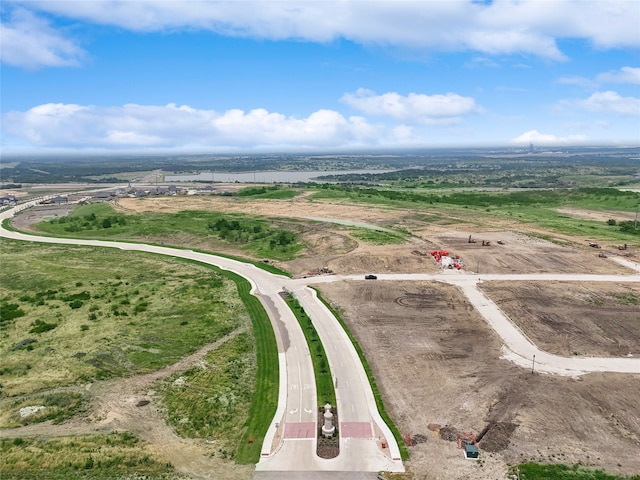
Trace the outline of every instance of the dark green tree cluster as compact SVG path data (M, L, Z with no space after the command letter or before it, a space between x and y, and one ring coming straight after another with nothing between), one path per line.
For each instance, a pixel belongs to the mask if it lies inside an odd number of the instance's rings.
M121 215L116 215L105 217L97 217L94 212L88 215L73 217L75 216L66 216L51 220L50 223L55 224L65 224L64 230L68 232L76 232L111 228L115 226L127 226L127 220L125 216Z
M297 234L287 230L270 228L266 222L257 220L240 221L235 219L222 218L208 222L207 229L215 233L220 239L234 243L239 243L244 244L258 240L262 240L266 242L271 250L279 249L284 250L296 244L298 240Z

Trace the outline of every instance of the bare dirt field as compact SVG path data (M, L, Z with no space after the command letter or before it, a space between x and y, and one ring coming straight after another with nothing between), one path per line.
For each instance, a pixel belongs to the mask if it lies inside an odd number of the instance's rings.
M565 207L557 209L559 212L568 214L569 215L588 220L593 220L605 222L610 219L613 219L617 221L634 220L635 216L634 212L606 211L593 211L571 207Z
M391 416L402 433L418 439L407 465L415 480L484 479L505 479L508 465L531 461L592 465L614 473L633 474L640 472L640 411L640 375L592 374L574 378L537 374L500 359L501 342L456 287L435 282L377 282L344 282L321 285L321 294L338 309L363 348ZM539 239L540 230L501 219L484 221L474 212L455 212L443 220L436 211L403 211L352 204L310 201L304 196L288 200L253 200L234 197L210 196L206 197L160 197L141 200L119 198L116 208L128 213L148 211L171 212L192 209L238 212L272 217L304 219L301 232L307 248L299 258L280 264L294 275L312 274L323 268L338 273L435 272L439 269L427 253L433 249L446 249L462 258L466 270L483 273L630 273L579 240L554 233L559 244ZM635 303L640 293L638 284L561 284L486 282L481 287L526 334L542 348L558 354L618 356L631 352L640 357L640 307ZM330 222L312 221L308 218L346 220L409 230L412 234L404 244L376 246L360 242L349 234L349 227ZM159 415L145 414L151 423L142 424L145 429L162 431L163 454L172 461L171 452L189 444L168 432ZM480 438L481 462L465 460L455 441L458 432L473 432ZM209 478L204 473L211 465L203 445L187 460L203 467L192 478ZM123 390L113 387L120 404L137 411L126 402L137 392L147 393L143 384ZM17 217L13 226L26 229L36 218ZM233 476L214 478L250 478L249 471L230 471ZM220 252L220 244L188 245ZM178 235L166 242L185 245ZM637 248L624 253L638 257ZM468 243L470 233L477 243Z
M516 282L485 282L479 286L533 342L548 352L565 356L575 355L598 356L626 356L631 354L640 358L640 284L630 284L547 282L526 283Z
M583 273L600 274L633 273L606 259L598 257L600 251L572 245L559 245L533 236L505 231L473 233L474 243L469 243L469 235L464 232L449 232L437 235L435 239L446 249L463 257L467 270L482 273ZM483 241L491 244L482 246ZM505 244L498 244L498 240Z
M385 207L339 202L308 201L306 194L290 200L254 200L236 197L213 196L163 197L140 199L118 199L116 208L129 213L156 211L168 213L186 210L206 210L239 213L306 220L307 230L305 237L308 247L298 259L288 262L283 266L295 275L303 275L324 267L340 273L354 273L370 271L404 273L433 272L435 265L427 253L434 249L444 249L461 256L467 270L485 273L538 273L547 272L570 273L630 273L615 263L598 257L598 251L587 246L582 239L562 239L562 245L523 233L515 233L513 221L491 219L492 230L478 227L478 212L457 212L453 215L439 216L437 211L400 211ZM414 233L405 244L376 246L355 241L348 233L348 227L335 223L331 223L331 219L365 223L381 227L400 228ZM323 218L324 222L309 222L309 218ZM482 240L491 242L489 246L482 246ZM469 234L477 242L469 244ZM624 253L631 255L637 254L631 250ZM524 227L519 225L516 231Z
M78 205L72 204L63 204L59 205L55 205L37 206L22 212L11 220L12 226L18 230L35 232L33 224L41 221L64 216L69 214Z
M640 395L640 375L588 375L575 379L536 374L500 359L500 342L454 286L435 283L394 283L378 281L323 284L319 290L338 307L361 345L372 368L390 414L403 434L418 435L426 441L410 448L412 457L407 466L417 479L485 479L504 478L508 465L529 461L572 463L580 462L615 472L630 474L640 472L640 460L634 452L640 444L640 415L637 410L637 400ZM458 432L472 432L478 436L484 462L478 463L463 459L455 441L444 440L442 436L455 440ZM635 336L640 332L636 316Z

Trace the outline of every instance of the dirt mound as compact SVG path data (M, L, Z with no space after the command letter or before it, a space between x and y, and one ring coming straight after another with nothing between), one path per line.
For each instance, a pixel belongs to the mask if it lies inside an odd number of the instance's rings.
M511 436L516 429L518 425L507 422L491 422L478 436L479 445L481 449L490 452L499 452L506 449L509 445Z
M422 434L417 434L412 437L413 445L422 444L420 443L425 443L428 441L428 437Z
M457 441L458 436L461 432L459 430L452 426L447 425L441 428L439 433L441 438L444 440L451 441Z

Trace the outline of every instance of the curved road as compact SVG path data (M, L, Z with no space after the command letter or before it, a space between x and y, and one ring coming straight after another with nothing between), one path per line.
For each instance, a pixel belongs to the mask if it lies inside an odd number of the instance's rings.
M554 274L476 274L447 270L437 274L377 274L378 281L436 281L451 284L458 287L503 341L502 357L511 361L525 368L532 368L535 355L535 371L570 376L596 372L640 373L640 358L632 357L619 358L611 357L565 357L551 354L540 349L514 324L507 317L497 305L478 288L478 284L487 281L550 281L593 282L615 282L619 283L640 282L640 265L625 259L618 259L619 263L639 273L627 275ZM347 280L363 280L363 275L336 276L300 279L290 281L301 285Z
M271 319L276 335L279 353L280 383L278 409L264 442L257 472L266 474L285 471L350 472L404 471L398 447L388 427L380 417L365 371L349 338L333 315L317 298L308 284L349 280L364 280L363 275L337 275L300 279L291 279L266 272L253 265L213 255L173 248L133 243L44 237L19 233L0 228L0 236L26 241L95 246L141 251L183 258L214 265L238 274L251 281L253 294L260 299ZM378 281L435 281L449 283L459 288L504 342L503 357L525 368L531 368L535 356L535 369L539 372L573 376L593 372L640 373L640 358L561 357L541 350L522 333L478 287L480 282L496 280L529 281L640 282L640 264L620 258L615 260L638 273L626 275L536 274L474 274L446 271L436 274L378 274ZM296 297L314 323L326 351L329 364L335 380L340 437L340 456L327 460L315 456L317 428L317 404L313 368L304 336L295 317L280 295L285 288ZM36 203L34 201L0 213L0 221Z
M300 471L353 472L404 471L398 446L391 432L378 413L371 388L362 365L352 344L337 320L315 296L315 292L303 285L291 284L291 279L269 273L253 265L214 255L174 248L125 242L60 238L29 235L0 228L0 236L13 239L46 243L93 246L145 252L172 256L214 265L242 276L252 284L252 293L258 297L270 316L278 344L280 377L278 408L262 447L261 458L255 469L260 472ZM337 410L339 414L340 456L329 460L318 458L315 452L317 437L317 405L314 372L305 338L297 320L280 294L286 288L296 296L313 322L325 347L329 364L336 377ZM19 211L37 204L37 200L0 212L0 223Z

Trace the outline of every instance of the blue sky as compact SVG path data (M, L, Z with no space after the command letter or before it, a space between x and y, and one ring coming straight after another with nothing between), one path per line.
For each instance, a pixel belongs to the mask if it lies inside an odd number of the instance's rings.
M567 0L317 1L76 0L3 0L0 5L1 35L1 130L3 152L96 151L199 151L208 152L336 150L452 146L510 146L640 145L640 0Z

